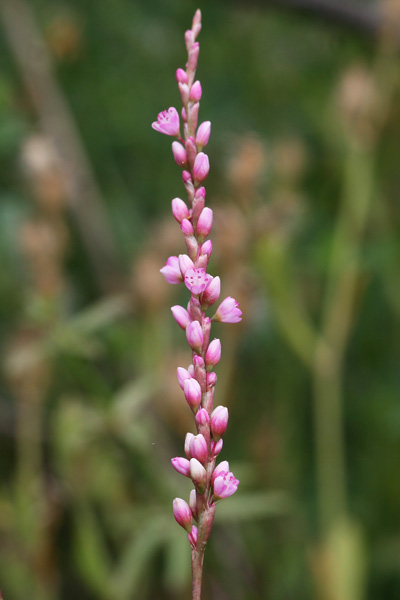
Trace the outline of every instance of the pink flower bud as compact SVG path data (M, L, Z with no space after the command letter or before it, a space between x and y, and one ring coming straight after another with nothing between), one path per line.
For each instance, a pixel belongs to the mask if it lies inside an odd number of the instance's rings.
M197 131L195 140L197 148L201 150L202 148L206 146L209 140L210 135L211 131L211 123L210 121L206 121L202 123L201 123Z
M167 135L174 136L179 136L180 127L179 116L175 108L171 107L166 111L160 112L158 115L157 121L152 123L152 128L158 131Z
M191 378L189 371L181 367L178 367L177 370L177 377L179 385L183 391L184 381L187 379Z
M204 201L206 197L206 191L205 187L202 186L198 188L195 193L195 196L197 199L202 198Z
M222 473L216 477L213 484L214 496L215 499L223 499L228 497L234 494L238 488L239 482L230 471L229 473Z
M184 254L180 254L178 257L180 270L183 277L185 277L186 272L190 269L194 269L194 264L193 262L188 255Z
M197 521L197 499L196 490L192 489L190 493L189 500L189 505L193 516Z
M190 452L193 458L197 459L201 464L205 465L208 457L208 449L206 441L202 433L194 436L191 440L190 445Z
M199 33L201 29L201 10L197 9L193 18L192 25L192 29L195 39Z
M195 549L196 547L198 535L198 530L196 526L193 526L191 531L187 536L189 542L192 548Z
M229 471L229 462L225 460L218 464L214 470L212 476L212 483L214 483L215 478L221 474L224 473L228 473Z
M208 372L207 375L207 387L211 387L215 386L217 380L217 376L215 372Z
M216 365L220 361L221 355L221 344L219 339L214 339L209 345L205 357L206 367L212 367ZM188 327L191 325L189 323Z
M201 294L208 286L212 280L211 276L206 273L205 269L199 268L197 269L188 269L185 274L185 278L184 279L186 287L195 295Z
M199 52L199 44L198 42L194 42L191 47L188 51L189 55L188 57L187 68L192 71L195 71L197 67Z
M186 335L187 341L190 347L198 353L200 353L203 343L203 333L201 325L198 321L193 321L189 323L186 329Z
M184 147L178 141L174 141L172 144L172 151L174 159L178 166L183 167L187 166L187 155Z
M188 115L188 127L189 127L191 131L196 131L198 123L198 115L199 111L200 103L196 102L196 103L192 104Z
M220 289L221 285L219 276L215 276L212 280L208 286L203 293L202 298L202 304L206 306L210 306L215 303L218 299L220 294Z
M191 476L190 475L190 467L189 460L182 457L176 457L171 459L171 461L172 465L177 472L187 477Z
M182 178L185 184L189 182L191 182L191 176L190 172L185 170L185 171L182 172Z
M194 434L189 432L188 432L185 437L184 448L185 453L188 458L188 459L192 458L190 451L190 445L192 438L193 440Z
M211 454L214 458L215 457L221 452L223 445L223 440L222 438L217 442L216 442L213 440L211 440L210 444Z
M203 465L195 458L190 458L190 476L193 482L198 490L200 494L204 493L206 485L207 478L207 474L205 469Z
M211 256L212 250L212 244L211 240L208 240L204 242L201 247L201 254L204 255Z
M236 323L241 321L242 317L242 312L239 308L239 303L235 299L231 297L227 297L221 303L212 319L214 321L218 321L228 323Z
M189 100L192 102L199 102L201 98L202 94L202 88L200 82L201 81L195 81L192 86L189 93Z
M177 284L182 283L183 279L179 266L179 260L177 256L172 256L168 258L168 259L164 267L160 271L163 275L168 283L173 284Z
M185 40L186 48L187 52L189 52L193 44L195 39L194 34L192 30L187 30L185 33Z
M179 81L178 86L181 97L182 103L185 106L187 103L189 99L189 87L187 83L180 83Z
M189 506L183 499L179 498L175 498L173 501L173 511L175 519L179 525L185 529L190 534L192 530L192 513Z
M202 238L204 238L208 236L211 230L213 221L213 212L211 208L205 207L202 211L199 217L196 227L197 234Z
M176 79L178 83L188 83L188 78L186 73L182 68L178 68L176 72Z
M213 411L211 415L211 430L214 440L217 441L223 436L227 428L229 415L227 408L222 406L217 406Z
M204 365L204 361L202 357L197 355L193 357L193 363L195 367L203 367Z
M187 113L185 107L182 107L181 111L181 115L182 119L184 122L185 124L187 120Z
M209 172L210 167L209 166L209 161L208 157L204 152L198 153L194 162L193 169L193 173L194 179L196 184L201 183L207 176Z
M178 305L174 305L176 306L171 307L171 310L174 318L178 324L181 329L185 330L189 322L191 322L191 319L187 310L182 307Z
M197 150L194 138L191 135L187 140L185 145L186 149L187 159L190 166L193 166L197 154Z
M193 364L192 364L188 366L188 371L191 377L194 377L195 375L195 369Z
M187 206L185 202L179 198L174 198L171 203L172 209L172 213L174 217L177 221L179 224L184 218L188 218L190 214Z
M198 426L203 425L201 426L208 425L210 422L210 418L208 413L206 409L202 408L196 413L196 415L195 419Z
M191 222L187 219L186 218L182 220L181 225L181 229L182 233L186 236L190 236L194 235L194 230Z
M184 393L186 400L193 411L195 411L199 408L201 401L202 394L200 385L196 379L192 378L184 380Z

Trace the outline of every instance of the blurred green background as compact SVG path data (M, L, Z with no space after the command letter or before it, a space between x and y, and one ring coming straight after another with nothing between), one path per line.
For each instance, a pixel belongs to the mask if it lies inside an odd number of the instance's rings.
M204 0L198 76L204 89L199 119L212 121L207 202L214 211L212 274L222 276L222 295L239 299L245 317L239 326L215 324L214 335L222 338L223 358L217 369L216 403L230 407L230 422L221 459L228 460L241 483L237 495L220 504L205 559L204 598L211 600L394 600L400 598L400 361L399 194L400 186L398 1L354 3L354 19L347 17L348 2L269 2ZM187 496L191 486L173 471L169 458L182 454L185 433L192 430L191 417L175 378L176 367L190 364L190 353L168 307L188 301L184 289L167 285L158 271L169 255L183 252L183 239L170 213L171 198L184 195L180 172L172 158L169 139L150 129L159 111L180 104L174 70L185 63L184 34L198 5L190 0L0 0L0 303L1 317L0 466L0 584L5 600L78 600L190 599L190 549L185 535L172 518L172 498Z

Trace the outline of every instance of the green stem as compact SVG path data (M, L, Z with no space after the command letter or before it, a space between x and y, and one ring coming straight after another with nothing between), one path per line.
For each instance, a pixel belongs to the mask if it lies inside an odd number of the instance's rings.
M320 335L316 344L313 366L314 409L317 461L317 479L319 514L321 530L327 532L335 519L346 514L346 485L343 419L343 369L346 348L354 321L354 309L360 272L360 251L371 204L373 181L373 170L372 151L349 142L347 159L345 163L345 186L343 202L334 234Z

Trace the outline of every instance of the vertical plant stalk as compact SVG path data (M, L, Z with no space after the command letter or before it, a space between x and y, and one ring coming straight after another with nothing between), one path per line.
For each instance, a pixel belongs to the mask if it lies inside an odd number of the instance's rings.
M75 219L94 270L99 285L104 292L113 292L123 287L123 277L119 265L115 244L103 206L103 201L88 158L72 115L54 75L51 59L36 23L33 11L29 3L24 0L0 0L0 16L3 28L29 97L40 121L41 128L56 149L66 183L66 196L70 210Z
M187 254L169 257L161 272L168 283L175 284L184 283L191 294L187 309L178 305L171 308L173 316L181 329L185 331L187 341L192 351L192 362L187 369L179 367L177 371L178 382L193 414L197 434L186 433L184 449L186 457L174 457L171 462L177 472L192 480L194 487L190 494L189 503L179 497L173 500L173 510L175 519L187 532L191 550L192 578L192 600L200 600L201 594L204 553L213 525L216 502L233 494L237 489L239 482L230 471L228 461L223 461L215 467L216 459L223 447L223 437L228 425L228 408L221 406L214 407L214 396L217 379L214 369L221 357L221 342L216 337L210 341L212 322L238 323L243 316L235 299L228 296L221 303L212 317L207 316L206 311L219 300L221 284L219 276L213 277L206 271L212 251L212 242L208 238L212 229L213 211L205 206L206 192L203 184L209 172L209 158L203 151L209 140L212 125L208 120L198 125L198 117L202 88L195 76L200 48L196 39L201 29L201 12L197 10L193 19L192 28L185 33L185 41L188 57L185 70L180 68L175 72L182 103L183 137L178 111L173 107L159 114L152 126L156 131L177 138L172 144L172 151L175 162L183 169L182 176L187 195L187 203L179 198L172 199L172 214L179 225L185 241Z
M336 518L345 516L347 512L345 463L343 431L343 383L345 354L354 320L354 310L361 265L360 256L363 239L373 196L373 185L374 167L371 151L356 144L349 144L345 170L345 185L343 202L334 234L325 303L320 334L316 344L314 368L312 372L315 404L315 423L317 458L317 478L321 531L327 532Z

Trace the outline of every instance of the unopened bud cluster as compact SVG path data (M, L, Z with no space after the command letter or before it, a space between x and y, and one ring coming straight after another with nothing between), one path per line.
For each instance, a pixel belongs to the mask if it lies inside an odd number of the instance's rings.
M177 198L172 199L172 214L179 225L186 244L187 253L169 257L161 272L168 283L175 284L183 283L191 294L187 307L175 306L171 308L173 316L180 328L185 331L187 342L192 351L192 362L188 368L178 367L177 378L187 403L193 413L197 434L187 433L184 446L185 457L174 457L171 462L177 472L192 480L194 486L188 503L177 497L173 502L173 510L176 521L187 531L190 544L194 550L200 539L204 546L210 532L214 515L216 501L232 495L237 489L239 482L230 471L228 461L223 461L215 467L216 459L223 446L223 438L228 422L228 408L221 406L214 407L214 393L217 376L213 370L221 358L221 344L219 339L211 339L211 326L213 321L236 323L241 320L242 313L236 300L228 296L220 304L210 318L205 312L219 300L221 284L220 278L206 272L213 247L209 237L213 223L213 211L205 205L206 191L203 184L210 170L208 155L203 152L210 138L211 122L205 121L198 126L199 105L202 94L201 84L195 77L199 53L199 44L196 40L201 28L201 14L198 9L193 20L192 29L186 32L185 40L188 57L185 70L180 68L175 72L182 104L181 117L183 124L183 137L178 111L172 107L158 115L158 120L151 125L157 131L177 138L172 144L172 154L177 165L182 168L182 177L187 196L187 201Z

